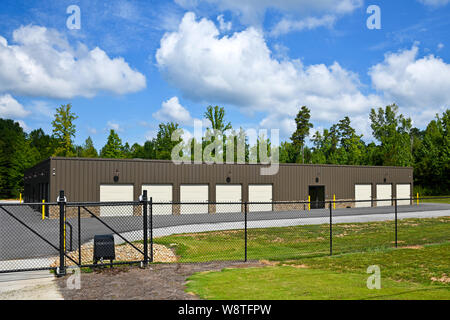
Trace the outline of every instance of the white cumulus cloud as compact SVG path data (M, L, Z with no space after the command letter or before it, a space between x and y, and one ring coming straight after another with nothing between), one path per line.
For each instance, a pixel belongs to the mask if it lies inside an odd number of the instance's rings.
M301 30L305 27L298 27L307 23L311 28L314 24L302 20L306 18L312 19L314 17L320 20L326 19L324 15L333 15L338 16L352 12L363 5L364 0L317 0L313 1L309 0L248 0L244 1L240 0L174 0L181 6L190 10L205 5L209 5L209 8L221 12L230 11L239 17L242 23L249 25L260 27L268 10L273 10L280 13L284 18L280 21L281 25L276 27L277 31L273 32ZM288 28L284 27L288 22L291 26ZM320 24L316 26L321 26L324 24Z
M5 118L23 118L29 115L30 113L29 111L25 110L25 108L13 97L9 94L4 94L6 95L0 95L0 117Z
M92 97L101 92L109 92L117 94L124 94L138 91L146 87L146 77L138 71L132 69L122 57L111 58L101 49L97 47L91 50L81 43L75 48L71 46L65 37L57 31L43 27L30 25L20 27L13 32L13 44L9 44L5 38L0 35L0 92L8 92L13 94L29 96L41 96L55 98Z
M444 106L450 106L450 64L446 63L440 58L433 55L429 55L422 58L418 58L419 49L415 44L411 49L393 53L386 54L384 61L372 67L369 72L374 88L382 92L388 100L397 102L400 106L419 109L430 108L440 108Z
M381 106L381 100L375 95L364 95L360 90L360 83L357 75L343 68L336 62L329 66L322 64L305 66L301 61L285 59L281 61L274 59L261 32L251 27L230 36L220 37L219 31L213 22L207 19L196 20L195 13L186 13L177 31L166 33L156 54L156 60L161 71L168 81L182 91L183 95L192 100L201 102L210 101L238 106L245 112L265 112L269 114L262 124L272 124L276 127L295 116L300 106L305 105L312 109L314 120L335 120L337 116L352 114L366 113L370 107ZM280 129L293 128L287 124Z
M319 18L313 17L309 17L304 19L298 20L294 20L286 18L283 18L274 26L270 32L271 35L276 36L288 33L294 31L311 30L320 27L331 27L335 22L337 18L333 15L328 14L324 16Z
M193 125L193 119L191 116L189 111L180 104L178 97L173 97L168 100L163 102L161 108L157 112L153 113L153 117L161 121L173 121L182 125Z
M217 18L218 23L219 21L219 26L220 30L224 32L229 31L232 29L232 24L229 20L229 22L225 22L224 17L223 15L219 15Z
M112 121L108 121L107 123L107 127L109 130L113 130L117 132L123 132L123 130L120 125L120 124L117 123Z

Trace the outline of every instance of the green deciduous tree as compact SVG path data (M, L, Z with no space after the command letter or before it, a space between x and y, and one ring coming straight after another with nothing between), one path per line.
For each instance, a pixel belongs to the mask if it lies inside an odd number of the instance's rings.
M361 139L363 135L357 135L355 129L351 127L351 122L348 116L344 118L345 119L340 120L337 126L338 130L338 135L340 147L337 152L337 163L345 165L359 165L363 163L363 158L365 145Z
M233 129L230 122L226 123L225 118L225 111L223 107L215 106L216 107L208 106L206 112L204 113L204 117L208 120L210 121L211 127L208 129L216 130L220 131L223 135L227 130Z
M450 110L447 109L442 116L436 115L436 119L431 121L423 133L423 139L414 149L414 159L415 157L414 174L416 183L424 188L426 193L433 194L447 194L450 190L450 114Z
M412 126L410 118L405 118L402 114L398 115L398 106L394 104L388 106L384 109L380 107L377 112L372 108L370 115L371 125L373 136L382 144L380 145L383 161L383 165L390 166L412 166L413 162L411 147L411 138L410 134Z
M27 139L30 143L30 147L35 148L37 153L39 154L37 162L40 162L51 157L54 153L57 145L57 141L52 137L48 135L40 128L30 132L27 137Z
M66 105L61 105L56 111L55 118L52 122L53 130L53 136L57 141L57 146L54 152L53 156L59 156L70 157L75 155L75 149L73 145L73 139L76 133L76 127L73 122L78 118L71 110L72 106L70 103Z
M204 116L210 123L210 127L207 128L206 134L203 145L203 150L210 144L215 142L215 135L220 135L223 143L221 148L219 150L213 149L211 156L214 157L216 156L216 151L220 152L223 162L226 158L226 146L225 148L227 138L225 132L232 129L231 122L226 123L225 118L225 110L223 107L215 106L208 106Z
M172 149L180 143L182 143L182 138L178 141L172 141L172 136L175 132L175 131L180 129L178 123L168 122L170 123L163 124L163 123L159 125L159 129L156 138L154 142L155 148L155 153L156 159L165 160L172 160Z
M0 119L0 198L17 198L23 187L23 175L25 170L35 164L38 160L40 155L36 148L30 146L30 142L26 139L26 135L18 123L11 120L6 120Z

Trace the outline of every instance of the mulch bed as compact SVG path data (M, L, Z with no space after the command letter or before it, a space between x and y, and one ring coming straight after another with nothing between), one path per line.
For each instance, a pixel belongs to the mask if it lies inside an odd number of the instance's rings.
M131 266L99 269L91 273L81 273L81 289L77 290L73 290L67 289L66 281L68 277L64 277L57 280L61 293L66 300L181 300L199 300L196 296L185 292L185 287L186 279L195 272L214 271L218 271L224 268L243 268L268 266L262 262L250 262L246 263L225 261L227 262L221 262L181 264L177 263L161 264L155 264L150 266L146 269Z

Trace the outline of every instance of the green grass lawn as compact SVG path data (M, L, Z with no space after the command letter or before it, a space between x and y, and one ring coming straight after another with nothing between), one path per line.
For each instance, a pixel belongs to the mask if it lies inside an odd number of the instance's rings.
M386 249L385 251L347 254L332 257L308 258L293 261L281 262L276 266L260 268L236 269L225 269L221 271L195 274L188 279L186 291L195 293L202 299L243 299L256 300L260 299L277 300L297 299L301 300L320 299L385 299L389 300L400 299L450 299L450 286L448 282L450 254L450 243L428 246L411 249ZM369 265L379 265L381 272L381 290L368 289L366 283L369 276L366 272Z
M441 203L450 204L450 195L449 198L443 199L438 199L439 197L433 197L435 198L437 199L422 199L419 196L419 202L422 203ZM423 197L428 198L434 198L432 197L426 196Z
M329 255L330 242L329 229L329 224L317 225L259 229L248 229L248 259L253 260L267 259L276 261L281 260L298 259L304 257L324 256ZM174 235L155 239L155 242L173 248L178 256L180 262L199 262L223 260L244 260L244 230L234 230L232 231L224 231ZM393 220L383 222L355 223L339 224L333 225L333 254L340 254L354 252L373 252L393 248L395 244L394 225ZM398 246L407 246L440 243L450 241L450 217L418 219L398 220Z
M187 291L192 292L205 299L380 299L450 299L450 217L398 220L398 239L399 249L394 248L394 221L359 223L333 224L333 256L329 256L329 224L276 228L248 229L248 258L252 260L272 260L271 266L260 268L236 269L226 269L222 271L195 274L188 279ZM244 256L244 230L209 232L193 234L183 234L157 238L155 242L174 248L181 262L202 262L216 260L242 260ZM378 265L381 270L382 288L378 290L369 290L365 284L369 276L366 272L369 265Z

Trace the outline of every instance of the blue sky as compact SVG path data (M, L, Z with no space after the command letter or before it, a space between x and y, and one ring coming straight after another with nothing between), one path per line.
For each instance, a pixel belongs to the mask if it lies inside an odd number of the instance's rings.
M235 128L254 129L279 129L282 140L287 139L293 130L295 114L300 106L307 105L312 111L313 131L324 129L348 115L359 133L371 140L368 118L369 109L396 102L402 113L411 117L415 126L423 128L434 116L450 107L450 0L373 1L355 0L283 0L275 2L267 0L196 0L150 1L117 0L103 1L47 1L3 0L0 9L0 117L16 119L28 131L41 127L51 134L51 121L56 107L71 102L78 117L76 143L81 144L91 135L97 148L104 146L109 129L116 128L123 141L142 143L155 135L159 122L176 121L191 133L194 119L201 119L207 105L219 105L226 108L228 118ZM381 29L369 30L365 24L370 15L366 11L370 5L378 5L381 11ZM65 12L71 4L80 7L81 29L67 29L66 21L70 15Z

